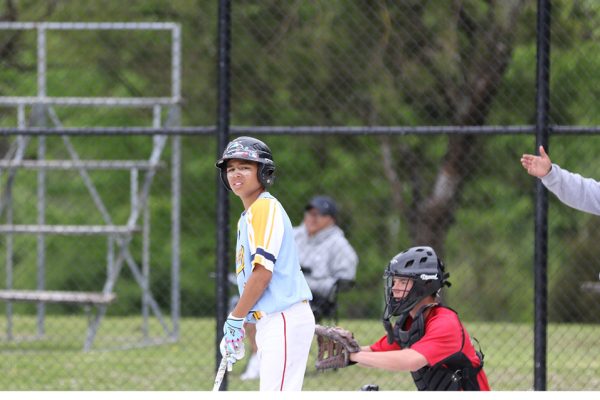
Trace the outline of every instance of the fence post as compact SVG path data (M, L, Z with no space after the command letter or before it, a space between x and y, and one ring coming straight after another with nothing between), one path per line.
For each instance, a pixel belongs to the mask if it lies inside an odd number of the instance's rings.
M218 91L217 142L217 157L220 157L228 142L229 137L230 111L230 54L231 32L231 7L230 0L220 0L218 12ZM215 371L218 367L220 362L219 344L223 335L222 328L225 322L227 310L228 287L227 274L229 263L228 257L229 239L229 209L228 192L222 184L218 175L217 180L217 211L216 286L216 356ZM221 390L227 390L227 377L226 374L221 385Z
M545 391L547 386L547 241L548 237L547 227L548 196L547 191L539 179L536 182L534 273L535 277L534 292L535 315L534 320L534 387L535 391ZM550 37L551 7L550 0L538 0L537 19L536 113L536 153L542 144L548 152L549 136L549 84L550 64L549 60L550 50Z

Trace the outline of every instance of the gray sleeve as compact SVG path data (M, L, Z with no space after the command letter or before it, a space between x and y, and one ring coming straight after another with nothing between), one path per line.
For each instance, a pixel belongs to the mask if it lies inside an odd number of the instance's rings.
M356 275L356 270L358 262L358 256L350 244L345 237L340 237L335 248L336 255L332 264L331 267L333 271L332 275L338 279L343 279L354 280Z
M579 210L597 215L600 215L600 182L590 178L585 178L578 174L572 173L559 167L554 163L550 172L545 176L541 178L542 182L548 190L555 194L562 202L569 206Z

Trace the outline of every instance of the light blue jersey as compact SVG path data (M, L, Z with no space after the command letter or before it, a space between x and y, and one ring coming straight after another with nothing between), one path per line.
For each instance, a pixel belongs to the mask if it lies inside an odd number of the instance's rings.
M236 252L236 267L237 281L240 297L256 263L260 264L272 272L272 279L260 298L252 308L247 318L247 322L253 322L265 315L285 310L291 306L304 300L312 300L312 295L301 269L298 258L292 225L287 214L280 203L271 195L267 192L263 192L249 208L243 212L238 222Z

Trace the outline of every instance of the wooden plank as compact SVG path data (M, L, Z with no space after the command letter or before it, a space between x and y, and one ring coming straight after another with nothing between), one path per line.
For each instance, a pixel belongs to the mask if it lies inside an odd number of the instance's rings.
M165 166L164 162L153 163L143 160L0 160L0 169L11 168L36 169L47 170L62 170L81 169L108 170L125 170L129 169L154 170Z
M128 234L139 231L140 227L135 227L131 228L127 226L103 225L0 225L0 234L8 233L15 234L39 234L37 233L48 234L75 235L93 235Z
M108 304L116 299L116 294L112 293L86 292L58 291L39 291L35 290L31 291L25 290L0 290L0 300L9 301L41 302L46 303L69 303L92 304Z
M590 281L586 282L581 283L581 290L587 292L600 294L600 282L597 282Z

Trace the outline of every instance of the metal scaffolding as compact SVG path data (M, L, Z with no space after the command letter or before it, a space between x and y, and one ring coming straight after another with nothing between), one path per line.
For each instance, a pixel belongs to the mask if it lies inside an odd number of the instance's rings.
M89 324L83 350L91 349L99 327L109 305L117 296L113 291L123 265L127 264L142 293L143 338L142 345L158 343L149 338L149 319L152 314L159 321L164 333L164 342L177 341L179 333L180 300L179 296L180 186L181 137L172 135L171 178L171 243L172 247L171 268L171 311L170 322L162 313L150 289L150 217L149 213L150 189L157 171L166 165L161 157L170 137L166 135L152 135L152 150L147 160L82 160L67 134L60 135L70 159L62 160L46 160L46 135L39 135L36 160L25 160L25 151L32 136L25 134L29 128L26 122L26 107L32 107L31 128L44 128L50 126L61 130L63 126L53 106L82 107L114 107L151 108L153 112L152 128L180 127L181 79L181 27L176 23L20 23L0 22L0 30L35 30L37 34L37 97L0 97L0 106L16 108L18 131L24 133L17 136L14 144L0 163L0 173L6 174L6 184L0 194L0 216L4 215L6 223L0 226L0 233L6 239L6 290L0 290L0 300L6 301L7 339L13 340L13 301L28 301L37 303L37 337L44 337L45 303L77 303L95 307L96 312ZM46 35L52 30L162 30L171 32L171 97L94 98L84 97L47 97ZM46 254L45 235L105 235L107 239L107 275L101 292L75 292L46 290ZM47 184L46 173L55 170L77 171L105 225L48 225L45 217ZM125 225L115 225L107 208L90 177L88 170L129 170L131 186L131 210ZM19 234L37 235L37 287L33 290L18 290L14 288L13 269L14 246L13 236ZM21 169L37 169L37 224L14 224L13 188L17 173ZM129 248L134 234L142 234L142 258L141 266L136 263ZM162 121L163 107L167 109L167 119Z

